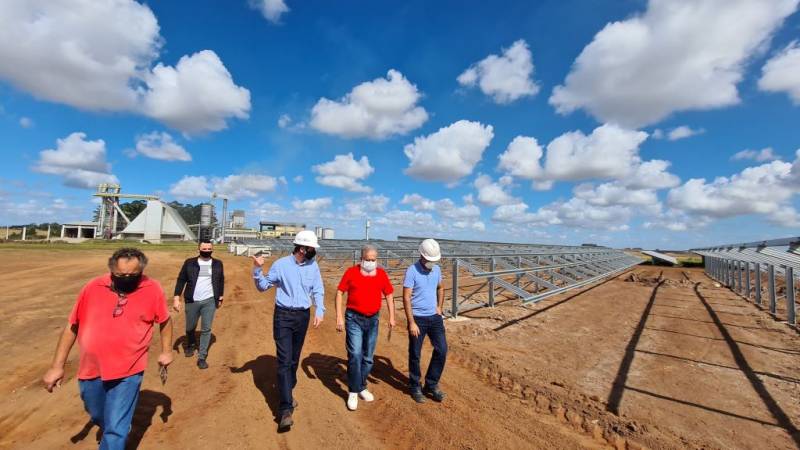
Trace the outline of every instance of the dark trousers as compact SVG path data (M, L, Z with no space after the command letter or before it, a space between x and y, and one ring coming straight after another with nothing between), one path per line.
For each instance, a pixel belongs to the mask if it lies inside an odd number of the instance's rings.
M431 389L436 388L438 384L446 362L447 346L444 323L442 316L438 315L413 317L420 331L419 336L415 337L409 334L409 386L412 392L421 390L420 381L421 374L420 363L421 350L425 336L428 336L433 347L433 352L425 378L425 387Z
M299 360L309 323L310 315L309 309L301 310L295 310L281 307L276 305L273 321L273 336L276 344L277 354L277 385L280 399L279 408L279 414L293 411L293 402L292 391L297 382L297 371Z

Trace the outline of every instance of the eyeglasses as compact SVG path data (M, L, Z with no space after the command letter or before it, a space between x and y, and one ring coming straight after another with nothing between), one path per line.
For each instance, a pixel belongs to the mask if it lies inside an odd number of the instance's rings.
M124 311L123 307L127 304L128 300L126 294L122 293L117 293L118 301L112 315L114 318L118 317L122 315Z
M113 276L117 278L124 279L130 279L141 276L141 272L137 272L139 273L129 273L119 274L113 273Z

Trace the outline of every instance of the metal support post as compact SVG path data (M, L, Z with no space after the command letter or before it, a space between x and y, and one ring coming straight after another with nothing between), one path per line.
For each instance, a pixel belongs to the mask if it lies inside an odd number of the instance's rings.
M745 280L745 292L746 290L745 296L748 300L750 299L751 287L751 279L750 262L745 262L746 277Z
M520 273L516 275L516 281L515 283L517 287L520 287L520 282L522 275L521 273ZM517 259L517 268L522 268L522 258L518 256ZM518 298L522 299L522 296L518 295Z
M458 288L459 284L458 280L459 270L459 262L457 258L453 260L452 285L452 297L451 316L455 318L458 314Z
M742 268L742 261L736 261L737 283L737 289L740 294L744 293L743 292L742 273L743 266Z
M495 292L494 291L494 282L495 276L489 278L488 285L489 290L488 303L489 301L488 307L494 307L495 300L494 297ZM495 272L495 258L491 256L490 261L490 272Z
M24 241L26 240L27 230L27 226L23 226L22 231L22 241Z
M722 268L723 272L722 277L722 284L727 287L729 287L729 281L728 264L728 260L722 260L723 267Z
M793 268L790 266L786 266L784 274L785 275L786 293L787 309L788 323L792 325L796 325L796 315L795 294L794 283Z
M775 314L777 309L776 302L775 280L774 267L771 263L767 266L768 284L769 306L770 313Z
M754 268L755 276L755 301L757 305L761 305L762 301L761 295L761 272L759 263L755 263L755 270Z

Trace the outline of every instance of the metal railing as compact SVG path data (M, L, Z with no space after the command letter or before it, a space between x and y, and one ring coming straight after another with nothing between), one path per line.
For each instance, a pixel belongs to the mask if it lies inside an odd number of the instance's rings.
M779 301L784 300L786 304L786 321L793 326L797 326L795 279L800 273L800 236L788 238L694 249L692 251L704 257L705 272L712 278L748 300L753 300L759 306L763 306L763 297L765 294L769 313L777 318ZM780 281L783 285L784 293L779 296ZM764 292L764 283L766 283L766 292Z

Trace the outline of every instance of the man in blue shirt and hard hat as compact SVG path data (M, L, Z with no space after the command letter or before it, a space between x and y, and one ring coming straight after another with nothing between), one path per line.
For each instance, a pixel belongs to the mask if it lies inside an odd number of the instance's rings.
M265 276L263 272L264 256L253 256L253 277L257 289L262 292L276 286L275 307L273 321L273 334L277 351L277 386L280 398L279 409L279 430L286 431L293 425L292 415L297 403L292 396L292 391L297 382L296 373L310 318L310 308L313 300L315 311L312 327L316 328L322 323L324 312L324 287L319 268L315 260L316 250L319 246L316 234L309 230L299 231L293 242L294 246L293 253L275 261Z
M426 394L436 401L443 402L445 395L438 386L446 362L447 346L442 311L444 296L441 269L435 263L441 259L440 245L433 239L425 239L419 246L420 259L407 269L403 285L403 302L409 329L409 385L412 398L419 403L424 403ZM424 389L420 384L420 359L423 340L427 334L433 347L433 353L425 378Z

